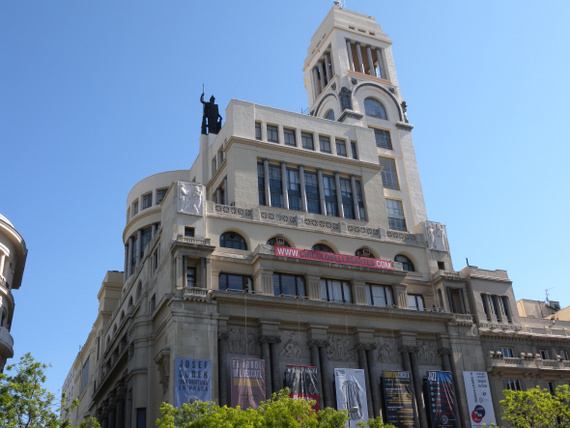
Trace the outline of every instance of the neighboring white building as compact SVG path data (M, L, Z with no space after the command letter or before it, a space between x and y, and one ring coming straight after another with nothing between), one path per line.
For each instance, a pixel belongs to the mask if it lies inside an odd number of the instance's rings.
M203 361L212 399L222 404L232 404L232 364L235 358L264 360L265 394L282 389L287 365L317 367L319 405L335 407L334 369L363 369L369 416L386 415L385 370L409 373L415 404L415 426L427 427L431 415L423 387L430 371L450 372L461 426L468 427L472 412L464 384L464 372L487 372L497 416L504 387L516 387L524 372L525 383L567 383L570 378L568 322L560 321L556 328L518 315L512 284L504 270L489 271L470 266L458 272L453 268L445 225L428 220L405 105L398 85L390 40L373 18L333 6L313 37L303 66L311 113L304 115L232 99L224 112L226 120L218 134L201 134L199 155L189 170L165 172L147 178L136 184L127 197L124 272L107 272L98 296L100 304L95 323L67 378L64 391L81 402L71 415L74 424L90 416L98 417L104 428L153 427L162 401L175 402L184 370L179 359Z
M0 373L2 373L6 363L7 359L13 357L13 346L14 342L10 332L14 313L15 301L11 290L18 289L21 285L27 254L27 249L24 241L22 237L14 227L4 216L0 215Z

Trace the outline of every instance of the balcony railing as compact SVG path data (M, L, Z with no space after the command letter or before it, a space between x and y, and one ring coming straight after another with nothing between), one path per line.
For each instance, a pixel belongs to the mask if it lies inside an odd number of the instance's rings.
M3 327L0 327L0 345L11 350L13 350L13 346L14 342L12 337L7 328Z

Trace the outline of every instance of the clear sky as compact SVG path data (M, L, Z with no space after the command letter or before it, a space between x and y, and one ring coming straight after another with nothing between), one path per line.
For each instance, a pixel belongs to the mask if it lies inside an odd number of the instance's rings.
M24 237L29 250L22 287L14 292L17 304L12 331L15 341L15 360L28 351L39 360L50 364L48 388L57 394L97 315L97 293L107 270L123 270L124 252L122 233L125 222L127 193L139 180L157 172L190 168L197 153L202 109L199 99L204 83L207 98L214 93L222 113L232 97L297 112L308 108L302 69L310 38L334 2L330 0L251 1L133 0L1 0L0 5L0 210ZM347 0L346 8L374 16L393 42L393 51L401 92L406 100L429 219L446 224L456 271L467 263L486 269L506 269L513 283L516 298L545 299L545 290L564 306L570 305L568 264L569 248L569 147L565 124L570 116L570 2L566 0L453 0Z

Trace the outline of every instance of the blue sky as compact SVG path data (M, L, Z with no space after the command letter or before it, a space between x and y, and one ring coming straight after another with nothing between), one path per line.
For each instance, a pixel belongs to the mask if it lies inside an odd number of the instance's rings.
M107 270L122 270L124 257L122 239L128 191L141 179L157 172L189 168L197 154L202 108L199 99L204 83L207 97L214 93L222 113L230 99L235 98L298 112L308 107L301 69L311 36L332 5L331 0L252 1L130 0L3 0L0 5L0 177L3 188L0 210L24 237L29 251L22 287L14 292L17 304L12 331L15 341L15 359L27 352L50 365L48 388L57 393L97 314L97 293ZM506 269L513 280L516 298L543 299L547 288L551 298L569 306L568 276L564 274L569 252L568 194L570 150L564 124L570 115L569 51L570 41L570 3L566 0L533 1L347 0L346 8L373 16L391 38L400 87L407 104L429 219L446 224L456 271L468 263L487 269Z

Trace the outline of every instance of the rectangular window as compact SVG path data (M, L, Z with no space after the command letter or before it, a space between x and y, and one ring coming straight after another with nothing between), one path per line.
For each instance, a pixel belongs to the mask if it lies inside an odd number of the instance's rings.
M215 156L214 156L211 161L212 176L214 175L217 170L217 161Z
M136 428L146 428L146 408L137 408L136 411Z
M186 271L187 281L186 286L189 287L193 288L197 286L196 277L196 269L193 267L187 267Z
M292 275L288 274L274 273L273 277L274 293L275 296L288 297L294 297L298 296L305 297L305 284L304 277L299 275Z
M402 202L398 200L386 199L388 218L389 224L389 228L393 230L406 231L406 225L403 206Z
M506 386L505 390L506 389L514 391L522 391L522 388L519 380L514 380L510 379L512 380L506 380L505 382Z
M252 279L248 276L230 274L224 273L219 273L219 290L232 291L237 292L241 292L245 291L250 293L254 291L253 290Z
M318 183L318 177L316 173L308 172L305 171L304 175L305 181L305 190L307 202L307 211L310 213L321 214L320 205L320 199Z
M499 296L501 310L503 314L506 318L508 322L508 323L512 323L512 319L511 314L508 297L506 296Z
M152 236L152 231L150 227L149 228L143 229L141 235L140 258L141 256L141 259L143 255L146 247L150 241Z
M334 176L323 175L323 184L325 200L326 215L333 216L338 216L338 209L336 189Z
M352 155L353 159L358 159L357 145L355 141L352 141L351 144Z
M285 145L294 146L296 146L296 142L295 131L294 129L289 129L285 128L284 131L284 141Z
M321 279L320 283L321 287L321 299L325 301L335 302L340 303L351 303L350 281L346 281L329 279Z
M355 219L354 207L353 200L352 188L350 179L340 178L340 187L343 209L343 213L345 218L351 219Z
M509 347L499 347L499 352L501 352L503 356L503 357L510 358L514 357L514 352L513 348Z
M379 162L382 167L383 168L381 172L383 183L383 187L391 189L400 190L395 160L391 158L379 157Z
M262 205L266 205L265 192L264 170L264 166L263 163L258 163L257 165L258 179L258 184L259 204Z
M133 202L132 209L132 216L134 216L138 214L139 208L139 204L138 200L137 200Z
M497 318L497 321L500 322L502 321L501 312L500 312L498 299L496 295L491 295L489 296L491 301L492 309Z
M142 200L142 209L150 208L152 205L152 193L147 193L149 194L143 195Z
M563 360L567 361L570 360L570 353L566 350L562 349L561 351L560 349L560 355L562 359Z
M314 150L313 137L313 135L308 133L303 133L301 134L302 140L302 147L306 149L313 150Z
M366 215L364 206L364 202L362 188L361 184L359 180L356 180L356 188L358 208L360 217L360 220L365 221L366 219Z
M187 237L194 237L195 235L195 228L186 226L184 229L184 236Z
M166 194L168 189L166 188L162 188L164 189L157 189L156 204L161 204Z
M541 349L540 351L539 349L539 353L542 359L546 359L546 360L550 359L549 351L545 349Z
M319 136L319 141L320 151L323 152L327 153L331 153L331 151L330 138L326 136Z
M390 132L386 130L376 129L374 129L375 138L377 146L377 147L391 150L393 149L390 134Z
M81 376L81 384L80 391L83 392L87 386L88 385L89 373L89 356L82 367Z
M425 309L424 300L422 295L414 294L408 294L408 305L409 309L420 311L424 311Z
M288 197L289 209L294 210L301 210L301 193L299 177L299 170L287 168L287 191Z
M267 125L267 140L271 142L278 142L278 127L273 125Z
M274 165L269 165L269 179L271 202L271 206L280 208L283 207L283 188L282 181L281 170L280 166Z
M255 137L257 140L261 140L262 139L261 134L261 123L259 122L255 122Z
M484 312L488 322L492 321L491 314L488 302L487 295L485 294L481 294L481 296Z
M335 141L336 143L336 147L337 155L346 157L347 155L346 142L343 140L336 139Z
M392 291L390 287L386 286L370 284L366 284L366 288L367 304L372 306L385 307L393 305Z
M466 313L463 295L463 290L458 288L446 287L447 296L451 312L456 313L464 314Z

